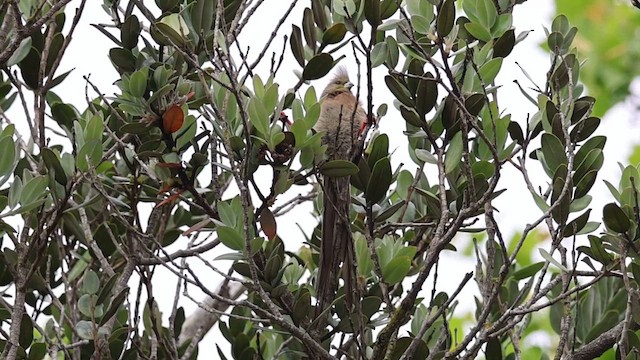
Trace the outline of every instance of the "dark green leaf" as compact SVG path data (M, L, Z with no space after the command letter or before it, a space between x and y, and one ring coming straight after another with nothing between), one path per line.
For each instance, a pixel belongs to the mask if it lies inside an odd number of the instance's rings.
M32 46L31 49L27 55L27 56L23 58L19 65L21 72L22 77L26 85L31 89L36 89L38 85L39 79L40 60L40 56L37 50Z
M399 360L402 355L409 346L414 339L410 337L404 337L397 339L397 340L390 360ZM412 355L412 359L417 360L422 360L426 359L430 355L430 351L424 340L420 339L419 344L415 351ZM440 359L445 357L443 356L439 357L436 355L433 359ZM432 350L437 351L435 348Z
M405 106L404 105L400 105L400 111L403 118L404 118L406 122L416 127L417 127L421 128L424 123L424 122L420 117L417 112L413 109Z
M296 60L300 65L300 66L304 66L305 62L304 51L304 47L302 43L302 34L300 28L295 25L292 25L292 33L290 39L290 43L291 49Z
M312 54L316 52L317 45L316 34L316 29L312 14L311 9L305 7L303 14L303 33L308 46L312 50Z
M496 57L501 57L503 58L509 55L512 51L515 44L515 32L512 28L506 32L495 42L493 56Z
M331 27L324 32L322 39L322 44L334 44L338 43L344 39L347 30L345 25L342 23L336 23Z
M587 223L591 209L589 209L575 219L568 223L563 230L563 235L566 239L566 237L570 237L576 234L584 228Z
M380 15L382 20L384 20L390 18L398 10L399 6L399 2L396 0L382 0L382 2L380 6Z
M486 351L486 355L487 359L492 359L499 360L503 359L502 350L502 348L500 340L496 338L490 338L487 342Z
M312 0L311 3L311 8L314 16L314 20L320 29L325 30L327 26L326 27L326 23L323 0Z
M416 92L415 107L421 117L424 117L428 112L432 110L435 105L438 94L438 89L436 80L419 79L417 90ZM429 79L433 79L433 75L430 73L426 73L424 77Z
M390 162L388 156L379 160L374 166L365 193L365 197L368 203L372 204L377 203L384 198L392 182L392 174Z
M40 360L45 359L45 358L47 354L47 346L46 344L41 342L37 342L32 344L29 350L29 353L27 359L30 360Z
M486 99L484 95L479 93L475 93L468 96L465 100L465 107L470 114L474 116L478 115L486 103Z
M544 156L544 165L548 170L548 174L552 174L556 172L556 171L560 165L567 165L568 161L566 155L564 146L558 138L552 134L546 133L542 135L542 152Z
M387 86L392 93L401 103L410 108L413 108L414 106L410 93L406 86L396 76L388 75L385 78L385 82Z
M384 157L389 156L389 137L385 134L381 134L374 139L371 148L371 152L368 157L367 160L370 169L372 169L378 161Z
M31 318L25 313L23 313L20 325L19 345L25 349L29 348L33 341L33 324Z
M293 313L293 317L295 322L299 324L303 322L305 318L311 315L311 297L309 291L304 291L294 304Z
M179 3L179 0L155 0L156 5L164 12L166 12L170 11L176 7Z
M309 62L304 68L302 76L304 80L313 80L318 79L326 75L333 67L333 57L326 53L322 53L313 57Z
M582 178L576 185L574 195L575 198L578 199L586 195L594 184L597 177L598 171L596 170L592 170L585 174Z
M381 222L386 220L395 214L398 210L404 206L405 206L406 202L405 200L400 200L382 211L379 215L376 216L375 221L376 222Z
M625 213L616 203L610 203L605 205L603 209L603 220L606 226L611 230L618 233L623 233L630 229L631 223L629 219Z
M606 252L602 243L602 239L596 236L589 235L588 237L590 245L591 254L588 254L596 260L605 265L608 265L612 260L612 256Z
M338 177L351 176L357 174L359 170L358 166L349 161L345 160L333 160L327 162L321 166L320 171L323 175L330 177Z
M126 72L133 72L136 68L135 64L136 60L130 50L122 48L112 48L109 52L109 56L113 64L120 70Z
M436 25L437 33L440 38L443 38L448 35L451 31L453 27L455 19L456 13L455 4L454 0L444 0L440 8L437 16Z
M364 2L364 11L366 19L373 28L377 27L381 22L381 17L380 0L369 0Z
M120 127L119 131L121 132L133 134L142 134L146 133L150 131L150 127L147 124L139 122L136 122L132 123L126 124Z
M578 123L574 127L570 133L570 139L574 142L578 142L583 141L589 138L593 134L600 124L600 118L596 117L590 117Z

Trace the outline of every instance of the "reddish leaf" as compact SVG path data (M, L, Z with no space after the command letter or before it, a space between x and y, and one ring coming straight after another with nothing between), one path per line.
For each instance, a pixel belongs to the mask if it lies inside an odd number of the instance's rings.
M266 207L261 213L260 222L262 230L269 240L273 240L275 238L277 231L277 224L274 216L272 212Z
M170 163L160 162L156 164L156 166L164 168L181 168L181 164L179 163Z
M158 207L159 207L171 202L175 200L180 196L182 192L180 191L174 194L173 194L162 201L155 206Z
M178 105L174 104L167 109L162 116L163 120L163 130L167 133L173 133L177 131L181 128L184 121L184 114L182 110Z

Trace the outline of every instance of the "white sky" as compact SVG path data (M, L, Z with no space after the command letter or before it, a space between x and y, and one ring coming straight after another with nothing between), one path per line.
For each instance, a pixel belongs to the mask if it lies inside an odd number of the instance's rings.
M499 95L501 108L512 115L512 119L524 125L527 114L533 114L536 110L522 95L512 80L517 79L525 86L528 82L515 64L516 60L539 84L543 84L549 64L548 56L537 46L544 38L543 25L550 24L553 9L552 0L536 0L516 7L514 21L517 33L527 30L534 30L525 41L517 46L503 64L503 70L496 81L503 86ZM108 50L116 45L88 24L93 23L109 23L110 19L99 6L102 1L88 1L84 16L59 72L75 69L65 82L54 90L64 101L72 103L81 111L86 107L84 93L85 83L81 76L91 74L91 80L108 96L118 90L112 84L119 77L107 58ZM605 165L593 190L592 221L601 218L601 209L611 198L601 179L607 179L616 184L620 173L617 163L626 161L633 135L638 133L638 125L631 123L629 108L622 103L609 112L598 132L609 138L605 151ZM509 168L501 179L499 187L509 189L494 202L499 211L498 218L503 233L507 238L538 217L539 213L517 172ZM390 136L392 149L397 149L393 158L393 164L404 163L404 168L414 172L417 167L408 157L405 136L401 133L405 128L404 120L392 106L393 98L383 81L386 71L380 66L374 73L374 98L375 108L383 102L389 104L389 110L379 129ZM289 3L285 1L267 1L248 25L240 40L243 48L251 45L250 60L257 55ZM279 235L286 241L289 251L300 247L301 237L296 222L308 233L318 222L311 214L311 204L307 204L278 219ZM438 287L440 291L452 291L466 272L474 270L475 260L450 254L441 260ZM156 299L166 318L171 313L176 278L159 268L155 278ZM297 79L291 70L300 68L289 53L277 79L282 93L295 84ZM210 358L216 343L228 352L228 346L216 328L200 344L200 359ZM291 24L300 22L306 1L300 1L287 23L282 28L272 50L279 52L282 47L282 34L290 35ZM459 298L464 309L471 309L476 284L470 283ZM352 51L348 46L344 63L356 74ZM202 267L212 289L217 287L219 277ZM227 251L220 246L204 255L209 260ZM466 247L471 237L463 236L453 242L460 249ZM539 176L534 176L535 185L546 187L546 177L541 170ZM196 305L186 300L181 302L188 316ZM187 239L182 237L170 248L175 249L186 246ZM327 80L313 81L318 94ZM14 119L18 119L19 109L15 105L10 113ZM24 135L29 135L25 124L16 124ZM307 192L302 188L292 188L292 195ZM67 28L74 8L69 6ZM431 282L426 282L425 292L431 290ZM542 170L540 166L531 161L532 168ZM225 268L227 264L218 262L219 267ZM201 298L195 290L191 295ZM361 97L366 99L364 86ZM73 1L72 6L79 2Z

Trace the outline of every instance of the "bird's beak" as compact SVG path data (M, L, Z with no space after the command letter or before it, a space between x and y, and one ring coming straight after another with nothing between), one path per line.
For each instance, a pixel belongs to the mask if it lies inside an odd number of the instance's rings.
M346 88L350 90L354 85L354 84L349 81L349 83L348 81L345 85Z

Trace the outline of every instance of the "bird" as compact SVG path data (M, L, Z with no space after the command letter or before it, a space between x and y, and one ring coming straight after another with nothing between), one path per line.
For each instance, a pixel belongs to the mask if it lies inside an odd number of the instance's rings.
M353 303L355 276L355 268L353 262L354 251L349 219L350 197L350 181L349 176L341 177L333 177L325 176L323 180L323 208L320 254L320 263L316 279L317 297L316 317L322 314L335 298L341 262L345 289L345 302L349 308ZM351 160L352 150L365 126L367 121L367 116L365 111L358 100L351 91L352 86L346 68L339 68L329 83L323 91L320 100L321 109L318 120L314 126L314 131L323 132L322 141L327 147L327 161L336 160Z

